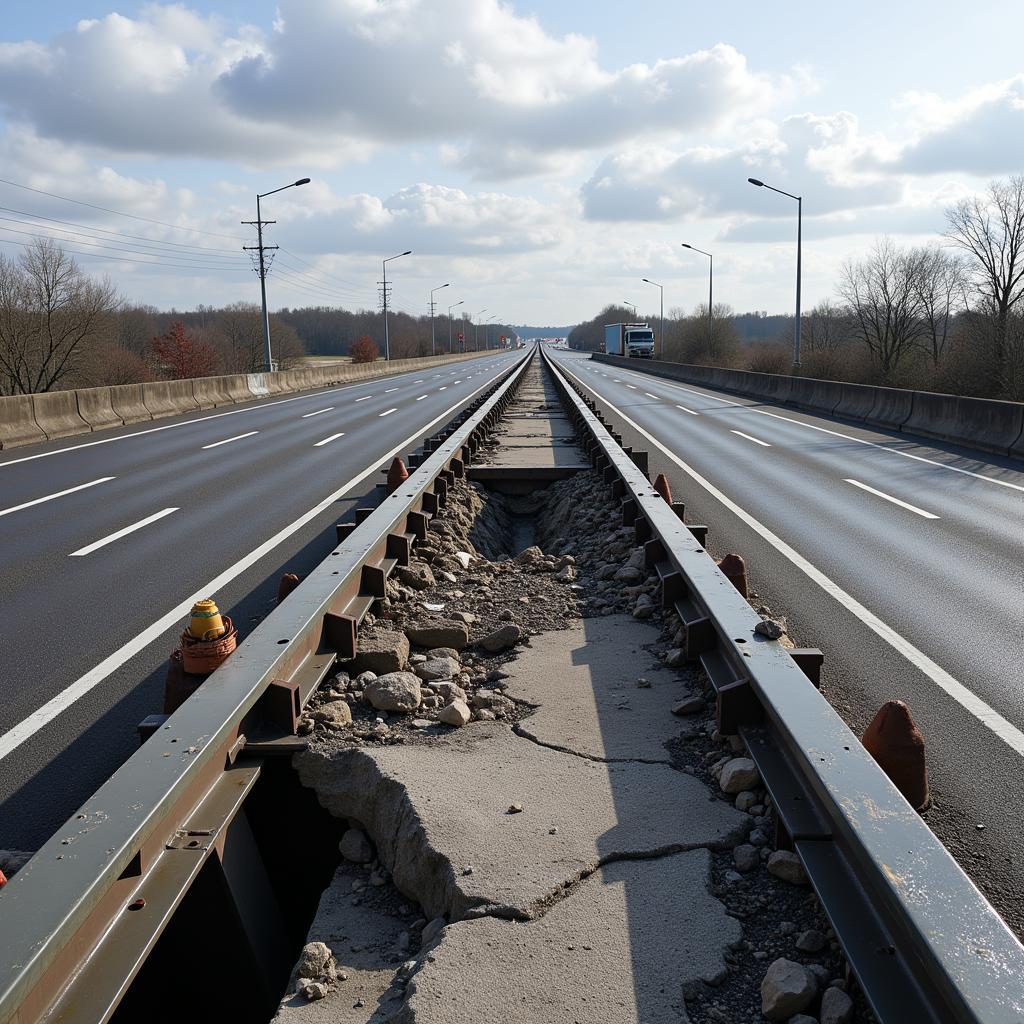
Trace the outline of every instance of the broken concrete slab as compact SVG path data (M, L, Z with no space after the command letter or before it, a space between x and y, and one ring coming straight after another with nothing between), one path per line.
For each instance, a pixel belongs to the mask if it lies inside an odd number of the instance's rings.
M460 1024L506 1020L524 1024L582 1021L590 1024L674 1024L687 1020L683 997L684 987L724 969L724 948L741 937L741 927L709 892L709 853L699 850L652 860L615 862L590 875L538 920L524 923L488 918L460 922L447 927L409 984L410 997L395 1020L397 1024Z
M609 859L652 855L702 847L731 847L742 838L750 820L729 803L713 798L701 781L660 764L598 762L544 747L517 735L501 722L480 722L429 744L352 748L327 735L294 759L301 779L333 815L358 820L373 837L379 855L400 890L420 902L429 918L444 914L451 920L482 912L517 918L534 917L567 885ZM507 814L512 804L522 805L525 813ZM465 865L473 865L473 874L462 874Z
M675 672L654 664L654 658L643 647L657 637L652 628L626 615L581 620L570 629L551 632L532 638L530 649L505 668L508 676L505 689L507 696L539 707L537 711L519 725L517 731L541 743L589 757L616 760L630 759L668 763L671 757L664 744L679 735L680 726L670 713L673 704L688 694L689 687ZM637 687L640 675L650 683L650 687Z

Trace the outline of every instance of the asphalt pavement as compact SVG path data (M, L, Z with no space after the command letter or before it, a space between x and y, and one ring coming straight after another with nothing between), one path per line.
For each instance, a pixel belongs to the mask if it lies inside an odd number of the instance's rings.
M709 524L709 546L718 557L732 550L747 558L749 584L774 614L786 615L794 642L823 649L825 693L859 735L885 700L904 698L925 738L934 806L925 819L1020 936L1024 935L1024 859L1020 810L1024 802L1024 467L1018 462L718 391L595 362L581 354L559 352L557 362L587 388L627 443L649 450L652 475L665 472L676 498L687 502L687 521Z
M502 352L452 365L24 447L0 454L0 545L5 557L0 589L2 651L0 697L0 848L36 849L138 745L134 727L146 715L161 710L164 667L194 599L211 596L233 616L241 637L272 607L280 572L309 570L334 544L334 523L346 517L379 484L381 465L415 447L526 353Z

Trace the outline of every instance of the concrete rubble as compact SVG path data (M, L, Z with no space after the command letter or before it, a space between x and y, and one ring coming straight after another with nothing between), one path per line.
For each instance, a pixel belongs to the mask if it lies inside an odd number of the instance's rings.
M705 677L686 659L679 619L664 610L631 528L618 527L617 505L597 477L584 473L523 497L500 496L458 480L444 509L364 626L357 653L321 690L303 717L310 748L293 759L301 780L331 814L350 824L341 841L343 860L309 931L307 950L323 942L331 956L317 978L294 976L276 1019L288 1022L608 1024L804 1019L839 1024L868 1019L847 990L835 937L819 910L797 855L772 848L773 814L769 795L738 737L720 737L714 727L714 700Z

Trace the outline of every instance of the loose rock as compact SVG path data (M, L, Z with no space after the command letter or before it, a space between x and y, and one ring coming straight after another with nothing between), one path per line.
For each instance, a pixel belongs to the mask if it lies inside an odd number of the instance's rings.
M447 622L422 622L406 626L404 632L409 641L418 646L430 648L445 647L459 651L469 644L469 633L465 621L449 621Z
M356 656L352 663L353 672L360 672L368 670L378 674L383 674L402 670L407 663L409 655L409 643L406 636L396 630L361 630L357 643Z
M817 984L812 975L800 964L781 957L771 964L761 984L762 1012L767 1019L772 1021L785 1020L800 1012L812 1003L817 991Z
M462 727L469 723L472 716L469 708L465 701L457 698L441 710L438 716L439 721L455 727Z
M322 705L312 712L312 718L330 728L339 728L352 723L351 708L345 700L333 700Z
M742 791L757 788L761 782L759 773L753 761L748 758L733 758L726 763L721 771L720 785L724 793L736 794Z
M853 1003L850 997L839 988L830 987L825 990L822 998L820 1016L820 1024L849 1024L853 1016Z
M514 624L509 624L494 631L479 641L479 646L491 653L499 653L511 648L520 640L522 633L520 627Z
M363 690L364 699L380 711L409 711L419 706L421 702L421 687L420 680L415 674L408 672L393 672L378 677Z
M367 863L373 860L374 856L373 847L365 833L359 828L349 828L343 835L339 843L339 851L344 859L353 863Z
M771 853L767 862L767 867L769 872L779 878L795 885L803 885L807 883L808 879L802 863L796 853L783 850L778 850Z
M323 942L315 941L306 944L299 957L296 967L296 972L300 978L313 979L324 974L326 968L332 957L331 949Z

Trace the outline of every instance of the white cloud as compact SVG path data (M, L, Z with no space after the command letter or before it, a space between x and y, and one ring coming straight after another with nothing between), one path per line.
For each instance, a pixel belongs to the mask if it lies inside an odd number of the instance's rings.
M586 217L596 220L678 221L685 218L740 215L787 218L791 212L782 200L758 191L747 182L748 177L758 177L786 191L807 196L810 215L890 204L900 199L903 186L890 175L858 169L856 160L873 143L862 136L855 116L842 112L829 116L804 114L788 117L777 126L761 121L739 133L745 141L731 148L705 146L693 147L678 152L661 147L634 148L605 158L581 190Z
M1024 73L1008 80L988 85L951 100L945 100L933 93L913 93L903 98L902 105L912 122L920 129L907 145L879 163L902 172L917 174L960 172L982 176L1020 173L1024 168Z
M360 0L283 0L274 29L266 34L249 26L231 33L219 19L201 16L179 5L149 5L134 19L115 14L82 23L45 46L32 42L0 46L0 99L9 119L32 125L39 135L93 145L112 152L232 158L266 163L282 152L341 163L382 144L430 141L458 148L460 166L484 176L510 176L531 153L545 157L608 146L628 138L719 131L809 86L802 72L772 77L750 69L743 54L724 44L674 58L608 70L600 64L595 40L579 35L552 36L533 18L521 16L497 0L393 0L387 4Z

